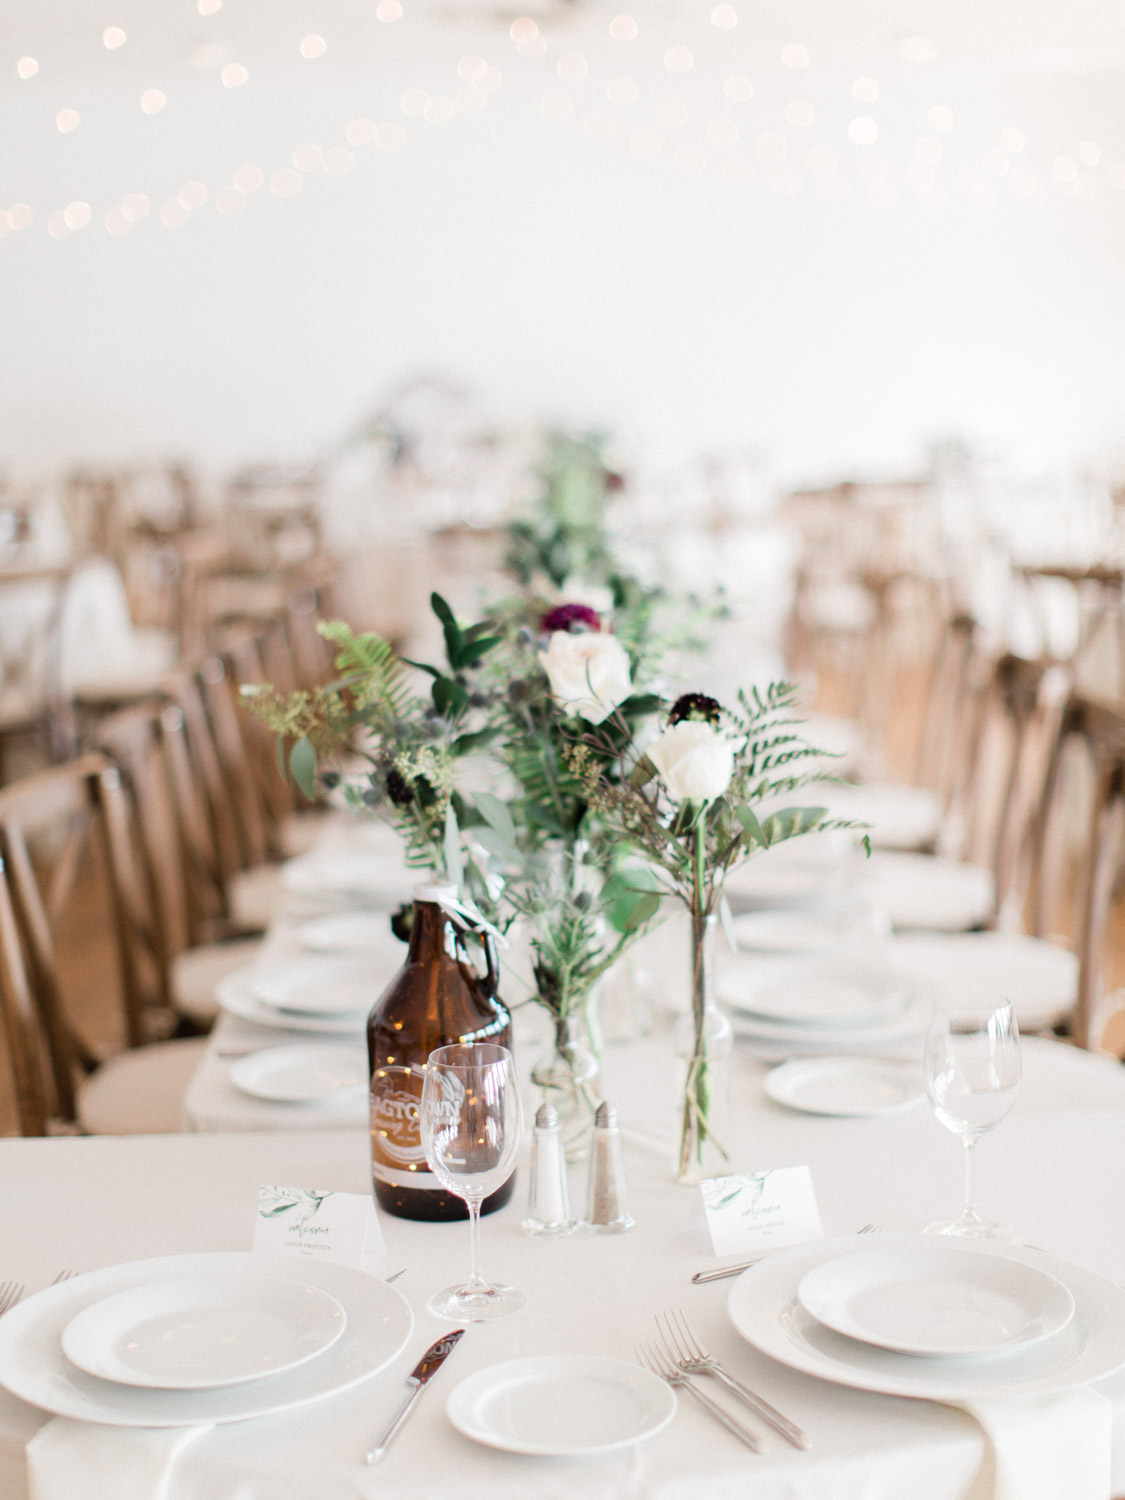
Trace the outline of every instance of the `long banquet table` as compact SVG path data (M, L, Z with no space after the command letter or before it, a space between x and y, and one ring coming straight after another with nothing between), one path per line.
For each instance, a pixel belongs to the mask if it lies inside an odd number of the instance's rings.
M527 1307L506 1322L473 1327L380 1468L364 1468L361 1454L404 1393L403 1378L425 1347L447 1327L425 1313L426 1298L466 1270L467 1228L382 1218L389 1262L407 1269L396 1284L413 1306L416 1327L406 1349L389 1368L355 1390L286 1414L213 1429L189 1446L177 1463L167 1500L346 1500L362 1496L570 1497L581 1492L586 1500L694 1500L752 1494L766 1500L973 1500L988 1464L983 1432L965 1412L936 1403L875 1395L816 1380L775 1363L743 1342L725 1315L730 1281L694 1287L690 1273L713 1263L698 1192L672 1182L665 1135L632 1128L624 1150L636 1228L622 1235L529 1239L519 1229L526 1201L526 1170L508 1207L483 1222L484 1270L525 1290ZM258 1185L274 1182L365 1192L369 1184L366 1132L347 1130L251 1131L156 1137L0 1141L0 1190L7 1208L0 1274L39 1289L63 1269L85 1270L152 1255L249 1248ZM812 1435L814 1448L802 1454L768 1431L756 1457L684 1399L671 1426L636 1448L603 1460L530 1459L480 1448L451 1428L444 1402L458 1381L483 1366L522 1354L575 1352L630 1358L637 1340L652 1335L654 1312L677 1306L687 1310L705 1344ZM980 1148L979 1201L1031 1243L1125 1282L1125 1087L1114 1065L1034 1038L1027 1044L1028 1089L1012 1115ZM961 1148L923 1106L890 1117L844 1120L793 1114L764 1100L748 1062L739 1071L738 1169L810 1165L827 1235L846 1234L871 1221L886 1229L913 1229L957 1207ZM44 1421L43 1414L0 1391L0 1495L21 1500L26 1493L22 1445ZM662 1047L652 1039L612 1049L607 1066L607 1091L629 1078L650 1100L663 1091L654 1074ZM1101 1387L1116 1400L1115 1493L1125 1492L1125 1379L1118 1375ZM582 1169L574 1168L571 1192L580 1200ZM1053 1073L1064 1106L1051 1103Z

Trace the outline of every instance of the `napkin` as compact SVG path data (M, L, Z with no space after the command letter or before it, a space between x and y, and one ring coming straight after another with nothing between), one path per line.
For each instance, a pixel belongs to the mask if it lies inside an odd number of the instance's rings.
M211 1430L210 1426L147 1429L113 1426L57 1417L45 1424L26 1446L30 1500L74 1500L78 1496L104 1496L119 1500L166 1500L176 1459L194 1439Z
M1012 1397L965 1404L965 1408L984 1429L990 1451L965 1500L1109 1500L1111 1489L1111 1447L1112 1407L1110 1401L1090 1388L1081 1388L1040 1398Z

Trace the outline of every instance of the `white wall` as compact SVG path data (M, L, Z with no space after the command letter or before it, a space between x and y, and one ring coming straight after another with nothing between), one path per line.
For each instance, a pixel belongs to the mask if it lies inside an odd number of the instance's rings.
M27 4L0 5L0 206L30 204L34 222L0 240L0 465L40 472L67 462L184 454L213 465L329 449L402 373L436 366L472 383L499 421L549 415L618 426L649 449L758 445L792 474L907 463L930 436L961 431L1026 464L1125 458L1125 190L1125 13L1105 0L1059 5L897 0L736 3L740 26L717 31L704 4L633 5L641 34L626 44L607 36L608 9L591 4L590 21L552 32L543 58L520 57L504 27L441 26L416 0L399 22L381 25L366 0L234 0L204 19L184 0ZM354 146L355 170L334 179L313 170L293 198L273 196L267 181L300 142L338 147L357 116L406 127L402 149ZM409 85L452 98L466 86L454 70L464 54L479 53L504 76L482 111L438 125L404 115L398 100ZM246 161L264 168L267 184L233 217L216 212L215 194ZM160 223L160 206L190 179L206 185L209 201L178 228ZM122 236L106 232L105 213L137 190L152 198L153 212ZM236 90L189 58L207 40L251 72ZM47 215L75 201L91 204L92 223L58 241L46 232ZM916 64L899 56L904 33L932 37L936 59ZM943 147L932 185L916 161L917 142L930 136ZM636 105L611 105L606 84L627 75L641 88ZM853 145L847 123L860 114L878 121L875 147ZM1019 154L982 164L1008 127L1027 139ZM573 50L590 64L583 81L560 81L555 64ZM656 157L629 154L634 131L656 128L662 137ZM737 72L755 83L750 102L728 101L722 83ZM692 70L670 73L663 55L676 42L692 48ZM306 62L296 48L307 31L327 38L327 56ZM781 172L757 156L764 135L786 142ZM711 121L731 121L740 135L731 147L705 141ZM880 99L857 103L850 86L861 73L878 78ZM673 98L689 111L684 126L659 126L656 111ZM809 47L809 67L785 68L779 52L791 40ZM787 123L784 106L796 98L813 103L812 126ZM149 117L137 105L144 87L164 90L168 105ZM925 121L934 104L953 110L953 129L935 133ZM112 22L127 30L128 44L107 53L100 30ZM63 136L53 122L60 107L77 108L82 125ZM569 119L544 119L542 100L570 99ZM614 121L612 140L590 139L590 115ZM808 161L810 146L835 153L835 171ZM14 61L35 55L40 72L21 82ZM1095 166L1077 161L1081 141L1100 147Z

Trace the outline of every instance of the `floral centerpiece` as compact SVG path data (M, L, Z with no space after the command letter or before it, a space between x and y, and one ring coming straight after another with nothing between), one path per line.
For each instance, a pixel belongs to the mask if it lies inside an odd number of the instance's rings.
M711 1001L709 937L715 926L726 875L749 856L805 832L849 825L827 818L824 807L777 807L777 799L824 777L822 772L802 770L802 763L820 753L802 740L792 716L797 690L786 684L772 684L762 692L740 693L737 708L728 708L702 693L686 693L674 703L661 734L620 778L608 778L596 742L587 737L570 749L567 762L606 835L638 851L664 890L682 901L691 919L691 1000L689 1028L682 1051L685 1063L677 1170L680 1180L695 1181L725 1169L729 1161L718 1120L723 1061L730 1051L730 1027Z

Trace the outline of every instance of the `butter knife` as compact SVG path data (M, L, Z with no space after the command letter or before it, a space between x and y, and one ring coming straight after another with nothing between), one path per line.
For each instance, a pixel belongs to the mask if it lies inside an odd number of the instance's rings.
M427 1350L407 1379L410 1392L390 1423L376 1443L366 1455L365 1462L370 1465L380 1461L385 1455L394 1437L405 1422L427 1383L434 1376L465 1333L465 1329L457 1329L438 1340Z

